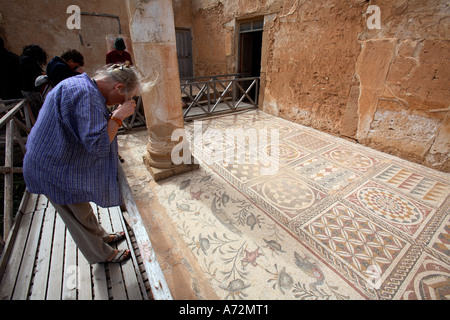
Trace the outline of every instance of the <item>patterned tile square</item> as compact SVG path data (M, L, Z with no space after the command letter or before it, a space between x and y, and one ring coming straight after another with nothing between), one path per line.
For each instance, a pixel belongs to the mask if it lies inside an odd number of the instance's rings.
M307 185L307 184L296 178L288 174L281 172L281 173L254 185L250 187L262 200L281 211L289 220L293 219L299 215L304 211L312 207L322 200L325 196L325 193Z
M225 158L223 161L215 161L214 167L219 169L224 174L233 178L232 181L237 181L241 183L246 183L256 178L263 177L269 177L279 172L279 162L277 158L267 158L260 155L256 152L256 153L251 150L245 149L244 152L234 154L233 156ZM237 148L238 151L243 149Z
M380 185L373 182L368 182L346 197L350 201L368 212L374 217L383 221L397 228L409 236L414 236L419 229L426 223L433 209L409 199L403 195L392 191Z
M327 141L314 136L308 133L303 132L301 133L296 135L292 137L286 139L286 141L288 141L296 145L307 149L312 151L316 151L332 144L332 142Z
M430 247L443 254L450 258L450 218L448 217L446 221L445 219L442 225L439 229L438 229L430 243Z
M303 132L303 130L301 127L290 124L286 121L276 121L272 120L267 120L260 124L262 129L273 130L277 130L280 137L284 137L292 135L291 134Z
M195 157L200 161L209 165L211 165L216 162L222 163L227 157L231 157L235 156L239 152L241 152L234 143L230 143L224 139L217 140L211 139L207 139L201 143L194 144L192 150Z
M367 155L355 150L350 149L344 146L340 146L333 149L322 154L323 156L328 158L333 161L337 162L339 165L350 168L356 170L360 172L367 172L376 166L380 161L380 160L373 156Z
M321 157L314 157L303 162L297 165L292 169L295 173L307 178L312 181L331 191L338 191L340 190L359 177L360 176L353 172L335 164Z
M450 193L450 183L445 183L438 181L438 180L410 170L402 167L394 163L374 178L383 182L401 192L409 195L417 199L424 201L429 204L436 206L440 205Z
M389 269L398 258L400 254L409 244L393 233L385 229L380 225L342 204L337 203L304 225L303 229L329 253L333 258L335 264L339 265L339 260L353 270L363 279L369 278L372 270L377 272L380 279L386 278Z
M412 270L408 274L401 287L393 298L401 300L448 300L450 295L450 265L438 260L428 254L423 252Z
M281 165L285 165L293 162L309 154L301 149L290 144L283 142L278 143L273 143L259 148L259 152L263 154L264 156L269 157L274 157L278 159Z

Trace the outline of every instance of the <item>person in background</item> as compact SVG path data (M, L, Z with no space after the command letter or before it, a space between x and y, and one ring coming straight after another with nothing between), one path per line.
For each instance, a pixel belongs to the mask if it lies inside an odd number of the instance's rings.
M5 100L15 99L22 98L20 83L19 66L19 56L12 52L11 52L4 48L4 41L0 36L0 65L2 65L2 70L0 73L0 99Z
M124 63L129 60L130 65L133 65L130 53L126 51L126 46L122 37L116 37L114 45L114 49L110 51L106 54L106 64Z
M74 49L69 49L62 54L61 57L56 56L51 60L47 66L46 71L49 80L52 86L55 87L61 81L70 77L84 73L83 69L80 67L84 66L84 58L82 54L78 51Z
M122 262L130 257L130 250L114 250L109 244L124 239L124 232L108 234L100 224L93 212L90 201L102 207L118 206L123 204L118 179L118 145L116 135L123 119L133 114L136 105L132 97L141 93L146 87L135 68L116 64L99 69L92 79L86 73L62 80L47 96L36 123L32 129L28 138L23 165L23 173L27 188L30 192L45 195L53 205L63 220L76 244L90 264L102 262ZM106 105L120 105L110 114Z
M34 117L36 119L43 102L43 100L40 94L40 89L35 86L35 79L44 74L43 68L47 62L47 55L46 51L36 44L24 46L22 54L19 58L19 71L21 83L21 88L23 96L27 98Z

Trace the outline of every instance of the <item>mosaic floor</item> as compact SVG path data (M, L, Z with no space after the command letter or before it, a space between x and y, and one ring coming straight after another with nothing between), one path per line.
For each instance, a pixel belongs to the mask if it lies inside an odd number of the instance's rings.
M191 249L218 296L224 299L450 299L450 176L303 126L255 110L248 112L185 124L195 158L202 160L199 170L158 182L156 193L186 243Z

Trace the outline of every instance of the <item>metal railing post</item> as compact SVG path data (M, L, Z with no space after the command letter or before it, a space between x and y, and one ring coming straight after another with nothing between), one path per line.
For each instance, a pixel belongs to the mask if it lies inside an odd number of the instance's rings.
M4 218L3 235L5 239L7 238L10 230L12 226L13 216L13 174L12 170L13 164L13 130L14 120L12 119L7 122L6 126L5 147L5 162L4 166L7 171L4 172Z
M20 102L11 107L8 106L5 110L9 110L0 118L0 128L5 127L5 157L4 166L0 166L0 172L4 174L4 214L3 239L7 239L9 233L13 225L14 215L13 197L14 193L13 176L14 172L23 172L21 168L14 167L13 156L13 135L15 134L22 151L24 151L25 145L16 126L16 121L22 129L29 133L29 126L31 127L34 123L34 119L26 99L22 99ZM16 116L22 109L25 116L25 121L27 125L22 123ZM9 103L6 101L0 101L2 103Z

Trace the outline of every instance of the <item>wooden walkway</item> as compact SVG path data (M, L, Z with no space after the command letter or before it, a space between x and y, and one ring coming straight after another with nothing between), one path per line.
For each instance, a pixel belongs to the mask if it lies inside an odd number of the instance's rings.
M44 195L29 194L24 197L23 208L20 212L13 233L15 238L11 246L6 247L5 261L2 261L3 275L0 286L0 299L27 300L25 299L50 300L144 300L152 299L152 295L145 269L143 270L139 250L133 247L133 239L132 232L122 217L122 213L119 207L105 209L92 204L99 220L102 225L108 232L128 230L126 240L117 244L118 249L130 248L132 253L132 258L125 263L119 264L89 264L76 246L60 217Z
M16 216L14 225L9 235L0 260L0 300L171 300L172 296L168 287L134 200L123 170L119 166L119 180L124 200L123 211L120 207L104 208L92 204L98 219L107 232L125 231L127 239L113 245L118 249L130 249L132 257L123 263L102 263L90 265L78 249L60 217L46 197L26 192Z

